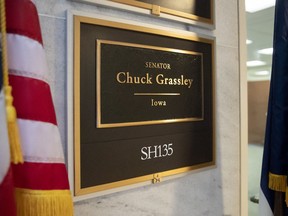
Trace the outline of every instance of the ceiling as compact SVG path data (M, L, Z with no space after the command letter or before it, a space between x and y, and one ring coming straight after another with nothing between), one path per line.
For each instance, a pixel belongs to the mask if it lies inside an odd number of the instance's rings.
M247 38L253 42L251 44L247 44L247 62L250 61L259 60L265 62L265 65L259 66L247 67L248 77L248 81L269 80L270 78L271 69L272 55L262 54L258 54L258 50L266 48L272 48L273 40L274 18L274 6L254 13L246 12L247 30Z

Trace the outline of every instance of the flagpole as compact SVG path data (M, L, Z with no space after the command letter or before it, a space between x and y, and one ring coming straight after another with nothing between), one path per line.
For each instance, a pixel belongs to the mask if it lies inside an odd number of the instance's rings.
M283 192L275 191L274 194L274 216L284 216L283 211L283 209L284 205L283 207L284 201L283 201L284 199Z

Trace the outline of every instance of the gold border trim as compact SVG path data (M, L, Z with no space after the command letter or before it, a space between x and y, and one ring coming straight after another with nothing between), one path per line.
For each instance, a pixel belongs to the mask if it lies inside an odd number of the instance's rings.
M87 188L81 188L81 170L80 163L81 159L80 152L80 140L81 136L80 131L80 27L81 23L94 24L112 27L146 33L153 34L182 39L211 44L211 50L212 60L211 64L212 68L212 91L213 98L212 102L213 110L213 130L212 134L213 146L212 160L213 161L188 167L184 167L159 173L162 177L179 174L202 168L215 166L216 157L215 140L215 78L214 74L215 66L215 47L215 40L203 38L189 35L151 28L116 22L94 18L75 15L73 17L74 22L73 27L74 41L73 54L73 64L74 78L73 83L74 91L73 89L74 98L73 103L74 107L73 111L74 121L73 125L74 129L74 195L77 196L93 193L114 188L143 182L153 180L153 174L137 177L130 179Z
M161 12L166 14L173 15L179 17L188 19L205 23L210 24L214 24L214 1L212 0L210 0L210 4L211 6L210 11L211 19L195 15L196 14L191 14L179 11L164 7L158 5L141 2L134 0L110 0L110 1L124 4L141 8L151 10L151 14L159 16L161 13ZM155 11L155 7L157 7L157 12L153 12Z
M176 49L165 47L154 46L123 42L114 41L106 40L97 40L97 46L96 48L97 52L96 63L97 61L96 74L96 81L97 85L96 90L97 90L96 94L97 108L96 106L97 120L96 118L97 124L97 128L104 128L119 127L134 126L147 125L162 124L179 122L202 121L204 120L204 91L203 68L203 53L192 51ZM201 105L201 116L197 117L182 118L168 119L153 120L141 121L126 122L116 123L101 123L102 118L101 105L101 44L107 44L125 46L141 48L152 50L156 50L174 53L187 54L192 55L196 55L201 57L201 95L202 100L200 101ZM150 95L170 95L177 96L181 94L177 93L150 93ZM145 93L134 93L134 95L145 95Z
M115 188L123 186L127 186L133 184L149 181L153 182L156 172L152 174L146 175L129 179L124 180L105 184L97 186L89 187L80 190L74 195L78 196L88 194L95 192L98 192ZM206 163L200 164L194 166L184 167L176 169L166 171L157 173L157 175L161 176L161 178L170 176L187 172L194 170L212 166L216 165L214 161Z
M74 24L74 43L73 52L74 50L73 58L74 66L73 64L74 77L73 82L74 92L73 90L74 98L73 102L74 107L73 112L74 110L74 166L74 193L77 194L80 190L81 192L81 173L80 168L81 170L80 163L81 159L80 152L80 101L80 30L81 18L78 16L73 16Z

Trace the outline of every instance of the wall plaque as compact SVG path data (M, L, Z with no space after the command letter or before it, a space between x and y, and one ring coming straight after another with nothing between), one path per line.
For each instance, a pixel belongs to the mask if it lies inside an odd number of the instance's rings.
M164 177L215 165L214 129L214 40L199 37L195 34L187 34L161 30L123 23L74 15L74 148L75 196L87 194L146 181L159 182Z
M172 0L112 0L110 1L121 3L151 10L151 13L155 15L159 15L163 13L180 17L209 24L214 24L214 0L176 0L178 1Z

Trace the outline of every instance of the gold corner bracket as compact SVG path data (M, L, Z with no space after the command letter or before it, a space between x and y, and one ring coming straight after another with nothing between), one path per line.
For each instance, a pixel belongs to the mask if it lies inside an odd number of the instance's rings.
M161 11L161 7L158 5L152 5L151 13L154 15L159 16L160 16Z
M153 183L154 184L162 182L161 181L161 176L158 172L157 174L153 174L152 184Z

